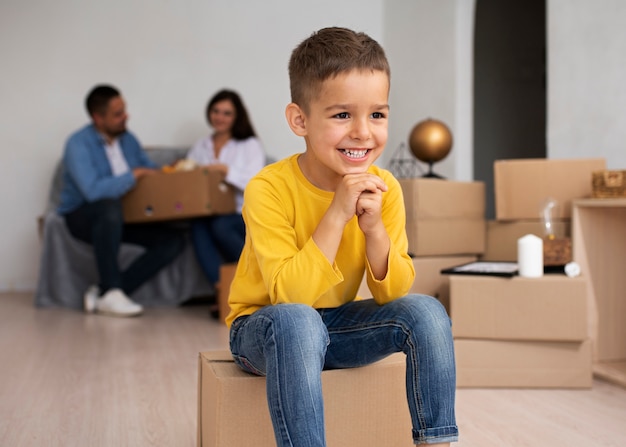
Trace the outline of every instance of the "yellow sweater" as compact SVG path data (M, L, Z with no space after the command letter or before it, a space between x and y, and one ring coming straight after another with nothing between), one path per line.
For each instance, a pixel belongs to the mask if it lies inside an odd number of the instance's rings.
M388 185L388 191L383 193L382 218L391 241L387 276L381 281L374 280L365 253L365 239L355 216L345 227L335 262L331 265L316 245L311 236L332 201L334 193L318 189L305 178L297 164L297 154L264 168L247 185L244 195L243 215L246 225L246 240L230 290L229 301L231 311L226 320L228 327L239 316L251 314L262 307L282 303L302 303L318 308L333 308L356 299L363 275L367 270L367 282L375 300L381 304L406 295L413 282L415 274L412 262L407 253L408 243L405 228L405 209L400 185L390 172L375 166L370 167L369 172L378 176Z

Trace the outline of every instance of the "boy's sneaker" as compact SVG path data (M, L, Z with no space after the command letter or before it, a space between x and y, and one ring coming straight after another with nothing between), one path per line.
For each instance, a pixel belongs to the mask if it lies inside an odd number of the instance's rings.
M100 296L100 290L98 286L92 284L87 290L84 295L84 309L86 313L94 313L96 310L96 305L98 300Z
M98 313L113 316L126 317L139 316L143 311L143 307L136 303L126 296L122 290L118 289L109 289L101 298L97 300L96 307Z

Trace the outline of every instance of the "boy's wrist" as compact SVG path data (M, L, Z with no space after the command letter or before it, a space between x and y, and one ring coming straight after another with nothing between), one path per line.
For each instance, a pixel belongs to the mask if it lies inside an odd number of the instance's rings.
M366 244L373 242L379 242L389 240L389 237L383 225L374 229L364 232Z

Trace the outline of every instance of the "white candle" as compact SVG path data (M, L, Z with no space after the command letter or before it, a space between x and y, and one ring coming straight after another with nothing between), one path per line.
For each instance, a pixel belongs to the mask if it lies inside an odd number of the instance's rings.
M528 234L518 239L518 270L519 276L533 278L535 278L543 276L543 240L540 238L532 234Z

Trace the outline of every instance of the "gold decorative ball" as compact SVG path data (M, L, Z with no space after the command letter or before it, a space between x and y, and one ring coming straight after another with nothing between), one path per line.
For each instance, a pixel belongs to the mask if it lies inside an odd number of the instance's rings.
M435 163L445 158L452 148L453 140L452 135L448 127L441 121L429 118L416 124L412 130L409 137L409 147L414 156L420 161L428 163Z

